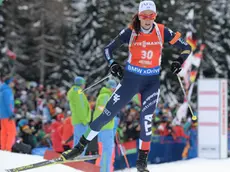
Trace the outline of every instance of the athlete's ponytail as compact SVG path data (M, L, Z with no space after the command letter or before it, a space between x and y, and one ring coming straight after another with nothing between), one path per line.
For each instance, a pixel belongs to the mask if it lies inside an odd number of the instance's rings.
M140 34L139 33L141 29L140 22L138 15L138 14L139 13L135 14L133 18L132 17L131 27L135 30L136 34Z

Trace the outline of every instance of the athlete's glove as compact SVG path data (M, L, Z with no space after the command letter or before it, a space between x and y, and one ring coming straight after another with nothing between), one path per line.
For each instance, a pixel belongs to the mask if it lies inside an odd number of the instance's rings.
M121 64L120 66L117 62L113 62L110 66L110 73L114 76L120 78L118 79L122 79L123 75L123 70L121 66Z
M182 57L179 57L179 58L173 61L171 65L171 70L173 74L177 74L183 69L181 67L184 61Z

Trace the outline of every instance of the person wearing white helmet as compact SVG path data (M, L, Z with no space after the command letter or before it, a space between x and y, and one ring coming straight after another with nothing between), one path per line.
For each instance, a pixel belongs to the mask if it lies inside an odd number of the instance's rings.
M141 129L140 134L138 156L136 166L138 171L148 172L147 165L147 160L150 149L152 121L152 116L158 101L160 90L160 69L163 46L166 43L173 45L181 50L179 57L172 62L171 67L172 74L178 74L181 70L182 65L191 52L191 46L181 38L181 33L175 32L163 25L155 22L157 15L156 4L152 1L142 1L139 5L139 9L137 13L133 18L129 26L121 31L120 34L107 45L103 51L112 75L122 80L112 95L102 113L98 118L91 123L86 133L81 138L78 144L71 151L63 153L61 157L64 159L71 159L79 155L87 144L98 134L102 127L112 120L117 113L131 100L134 95L140 92L142 103L141 101L142 107L140 115L140 123ZM112 52L123 44L128 44L129 54L124 71L120 64L113 59Z

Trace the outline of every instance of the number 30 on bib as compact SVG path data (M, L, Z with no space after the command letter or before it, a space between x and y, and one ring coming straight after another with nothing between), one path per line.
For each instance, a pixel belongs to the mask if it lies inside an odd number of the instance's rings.
M142 56L141 57L142 59L146 59L151 60L153 56L153 51L149 50L150 51L142 50L141 52Z

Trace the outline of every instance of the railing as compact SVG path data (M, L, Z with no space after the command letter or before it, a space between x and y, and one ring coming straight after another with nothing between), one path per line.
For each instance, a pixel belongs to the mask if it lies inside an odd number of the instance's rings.
M149 163L154 164L169 162L175 161L182 160L182 154L187 143L187 142L185 138L180 138L176 140L175 140L170 136L165 137L161 136L154 136L152 137L151 146L151 151L150 151L148 159ZM136 164L138 141L133 141L123 144L127 152L127 156L129 163L130 167L135 167ZM196 130L192 130L190 134L190 138L189 143L190 147L188 150L186 159L190 159L196 157L197 157L197 134ZM121 156L118 151L116 152L115 169L121 169L126 168L124 157Z

